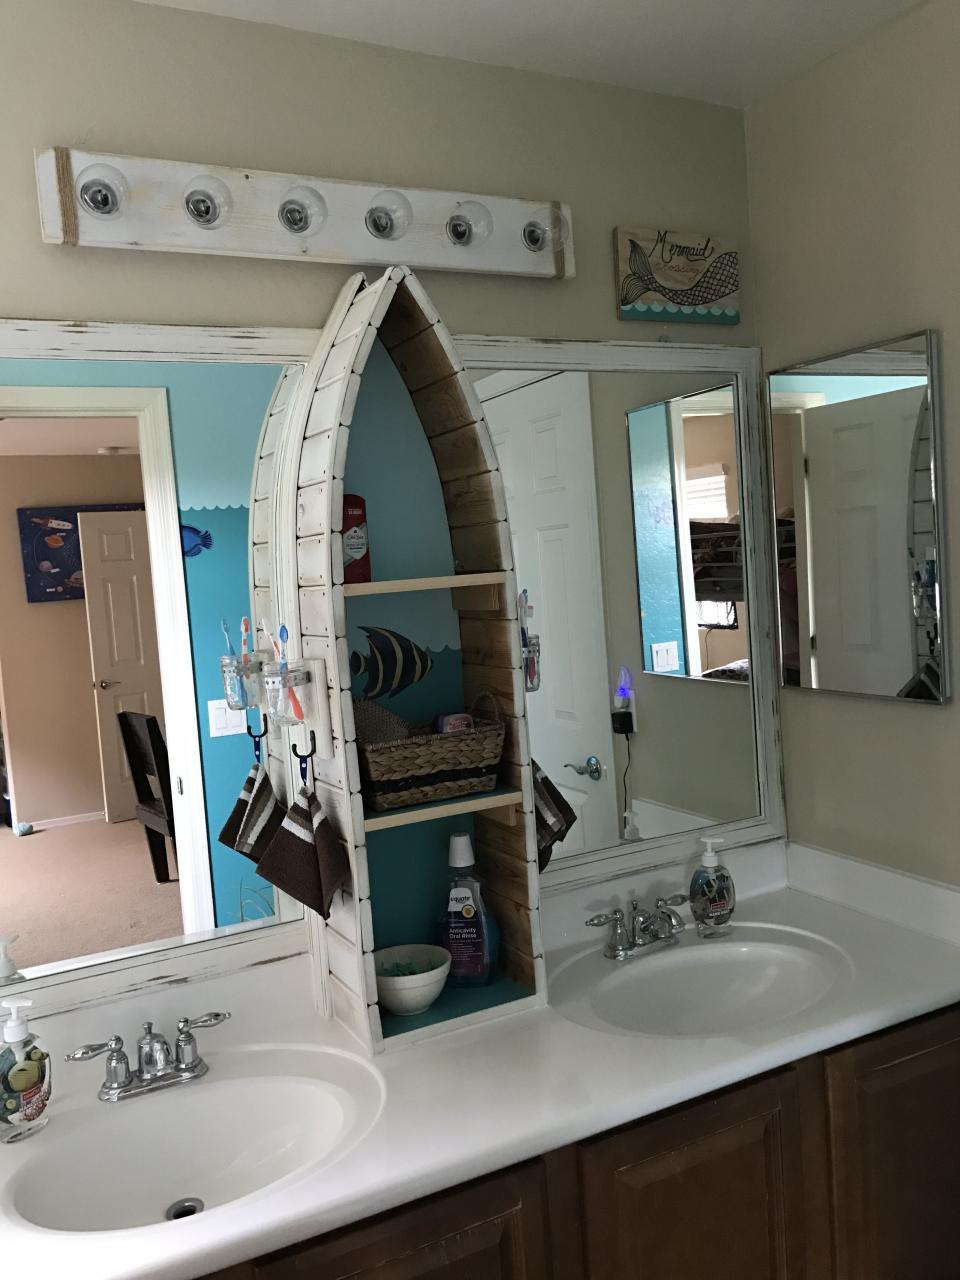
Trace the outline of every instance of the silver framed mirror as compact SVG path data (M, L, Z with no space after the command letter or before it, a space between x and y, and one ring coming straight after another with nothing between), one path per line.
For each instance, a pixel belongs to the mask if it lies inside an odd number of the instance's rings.
M942 515L942 462L937 333L927 330L779 370L767 376L772 452L772 493L775 514L781 678L783 686L938 705L950 699Z

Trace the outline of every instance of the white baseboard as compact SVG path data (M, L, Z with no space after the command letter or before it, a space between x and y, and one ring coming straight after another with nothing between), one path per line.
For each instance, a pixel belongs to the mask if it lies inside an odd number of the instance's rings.
M99 811L74 815L37 820L31 823L34 830L38 831L88 822L105 821L105 811Z
M790 887L809 894L915 930L955 945L960 945L960 888L876 865L849 856L790 842L787 847L787 874Z

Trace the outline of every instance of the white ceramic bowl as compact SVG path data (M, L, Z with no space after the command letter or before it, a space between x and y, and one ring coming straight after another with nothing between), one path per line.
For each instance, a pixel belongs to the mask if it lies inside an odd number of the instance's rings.
M451 955L444 947L424 944L406 944L375 951L374 956L379 1001L388 1011L400 1015L411 1015L423 1012L430 1007L443 990L451 965ZM419 970L426 970L409 976L392 976L382 973L380 969L388 969L399 963L413 965Z

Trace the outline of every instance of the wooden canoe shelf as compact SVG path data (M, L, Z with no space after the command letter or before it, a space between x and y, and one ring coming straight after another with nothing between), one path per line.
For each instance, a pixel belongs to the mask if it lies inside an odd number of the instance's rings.
M523 791L506 788L500 788L494 791L450 800L442 800L392 811L371 813L365 816L364 827L365 832L376 831L435 820L478 811L511 807L523 803Z
M345 597L353 597L461 588L466 587L504 585L508 574L504 571L492 571L419 578L401 579L344 584L343 591Z

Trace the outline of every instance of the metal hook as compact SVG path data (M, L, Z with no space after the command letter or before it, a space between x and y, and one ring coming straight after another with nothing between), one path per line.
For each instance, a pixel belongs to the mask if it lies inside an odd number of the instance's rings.
M261 718L262 730L258 735L252 732L249 722L247 723L246 728L247 735L253 740L254 748L254 754L257 764L261 764L261 752L262 754L261 742L268 732L268 721L266 716L262 711L260 712Z
M309 734L310 742L310 751L303 754L299 752L295 744L291 744L291 751L294 756L299 762L300 773L302 782L306 785L307 779L308 762L316 753L316 742L314 730L310 730Z

